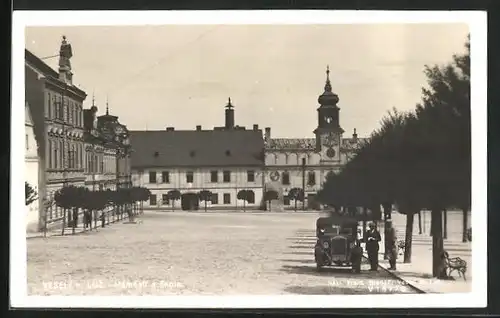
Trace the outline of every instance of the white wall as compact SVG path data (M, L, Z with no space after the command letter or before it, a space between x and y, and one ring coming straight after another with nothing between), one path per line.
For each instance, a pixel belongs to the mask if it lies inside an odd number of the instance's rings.
M162 207L161 201L162 195L167 193L171 190L176 189L183 193L194 192L198 192L202 190L207 190L218 194L218 204L207 203L207 207L243 207L244 202L236 198L238 192L243 189L255 191L255 204L245 204L250 207L255 207L260 205L262 198L262 170L256 167L250 167L248 168L208 168L186 169L164 169L160 168L152 169L146 169L140 172L136 170L132 170L132 182L134 186L142 186L148 188L152 193L157 195L157 203L156 207ZM229 182L223 182L223 170L230 171L231 178ZM254 182L247 182L247 170L254 170ZM156 171L156 183L149 183L149 171ZM169 171L169 183L162 182L162 171ZM211 171L218 171L218 182L211 182ZM187 183L186 176L188 171L193 171L193 183ZM230 194L230 204L224 204L223 194ZM205 203L201 200L200 205L200 209L204 208ZM180 209L180 200L175 205ZM149 206L149 202L145 202L145 207ZM166 209L171 208L167 204Z
M39 189L38 185L39 163L37 152L37 146L32 125L27 124L25 127L25 181L29 183L38 193ZM39 200L36 200L26 207L26 229L31 232L38 231L39 214L40 214L39 204Z

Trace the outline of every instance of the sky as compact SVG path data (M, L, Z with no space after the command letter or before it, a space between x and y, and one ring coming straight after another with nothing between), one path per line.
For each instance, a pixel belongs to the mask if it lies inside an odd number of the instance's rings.
M412 110L421 98L421 88L427 84L423 66L448 63L454 54L463 52L466 38L469 31L466 24L369 24L323 25L201 25L26 27L26 48L41 58L58 54L62 35L66 36L73 49L72 65L74 76L72 82L89 94L83 107L90 108L93 94L100 113L104 113L108 100L110 112L131 130L162 130L170 126L180 129L195 129L197 124L206 129L224 125L224 107L230 97L235 108L235 123L250 128L257 123L260 128L271 127L272 137L295 138L314 137L313 131L317 126L318 96L323 92L328 64L333 91L339 96L340 124L345 131L344 137L349 137L355 127L360 138L367 136L380 125L380 119L391 109ZM43 60L57 71L58 57Z

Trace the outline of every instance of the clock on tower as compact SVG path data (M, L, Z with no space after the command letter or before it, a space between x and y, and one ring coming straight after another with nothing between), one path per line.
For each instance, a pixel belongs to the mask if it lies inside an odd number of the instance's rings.
M327 67L326 76L327 74L326 82L323 93L319 96L318 101L321 106L317 109L318 113L318 127L314 132L316 135L316 141L317 151L321 153L322 160L339 160L340 147L340 143L343 131L339 123L339 112L340 108L337 105L339 99L337 94L333 93L329 76L329 68Z

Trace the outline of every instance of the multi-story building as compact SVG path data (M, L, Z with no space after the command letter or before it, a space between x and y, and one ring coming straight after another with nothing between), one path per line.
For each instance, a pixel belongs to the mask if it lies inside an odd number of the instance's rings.
M127 127L118 121L118 117L109 114L109 108L107 104L105 115L97 116L98 109L93 100L91 108L84 110L85 144L85 168L86 184L89 189L94 190L102 190L109 189L114 190L121 187L129 186L130 172L130 166L128 163L130 160L130 147Z
M130 131L130 140L134 151L131 158L132 162L132 184L149 188L152 194L146 207L155 208L169 208L172 204L168 198L168 192L172 190L179 190L182 194L180 202L177 207L185 209L192 209L197 207L199 203L193 195L203 190L208 190L213 194L207 205L213 208L230 208L247 206L251 208L258 207L261 202L263 194L262 180L263 156L264 143L262 137L262 132L256 124L252 129L234 125L234 107L229 99L225 112L225 126L204 130L198 125L195 130L177 130L173 127L168 127L164 130L158 131ZM237 199L237 193L242 190L254 191L254 199L247 202Z
M328 173L337 173L353 156L362 139L358 137L355 129L351 138L345 138L339 120L338 94L333 93L328 70L324 92L318 97L318 125L312 138L271 138L271 127L265 127L264 136L256 124L252 130L247 130L243 127L234 126L234 110L230 100L226 108L226 127L217 127L212 130L202 130L200 126L191 131L177 131L169 126L165 131L131 131L131 142L135 152L132 157L133 183L150 189L152 193L149 207L166 208L169 204L167 193L173 189L178 189L184 194L208 189L215 194L209 206L214 208L243 206L243 202L238 201L235 197L240 189L251 189L255 194L255 200L250 206L255 207L261 206L264 193L269 190L278 191L278 200L272 203L274 210L285 208L291 204L287 194L293 188L303 189L305 194L304 207L309 208L319 207L314 203L315 195L324 182Z
M44 172L39 176L45 186L39 188L39 194L43 201L43 206L47 208L43 222L52 223L61 219L63 211L51 203L55 192L65 184L72 184L78 186L84 185L85 179L83 167L84 150L83 129L83 103L87 94L73 84L73 75L70 60L72 56L72 48L63 36L59 56L59 68L57 72L36 56L29 51L25 49L25 97L30 109L34 125L35 137L38 143L38 153Z
M43 184L40 185L39 181L40 181L39 175L41 171L39 163L38 150L38 145L35 137L33 121L28 103L25 103L25 181L38 193L40 188L43 188ZM27 208L27 231L31 232L34 231L38 231L40 218L40 213L39 209L40 205L40 196L38 199L31 203Z
M350 160L355 153L356 148L362 139L357 136L355 128L351 139L343 136L344 131L340 125L339 118L338 95L333 92L329 76L329 68L326 72L327 77L323 93L318 97L319 108L317 108L318 116L318 127L314 130L315 138L271 138L271 127L265 127L265 187L276 190L285 206L290 205L287 195L291 188L299 188L304 190L305 196L304 206L314 207L314 196L320 189L326 178L327 174L331 172L336 173Z

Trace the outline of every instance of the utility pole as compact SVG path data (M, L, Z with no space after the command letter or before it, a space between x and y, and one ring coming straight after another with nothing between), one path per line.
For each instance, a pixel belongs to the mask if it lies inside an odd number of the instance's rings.
M303 211L305 211L305 177L306 163L306 159L304 158L302 158L302 182L303 198L302 202L303 207Z

